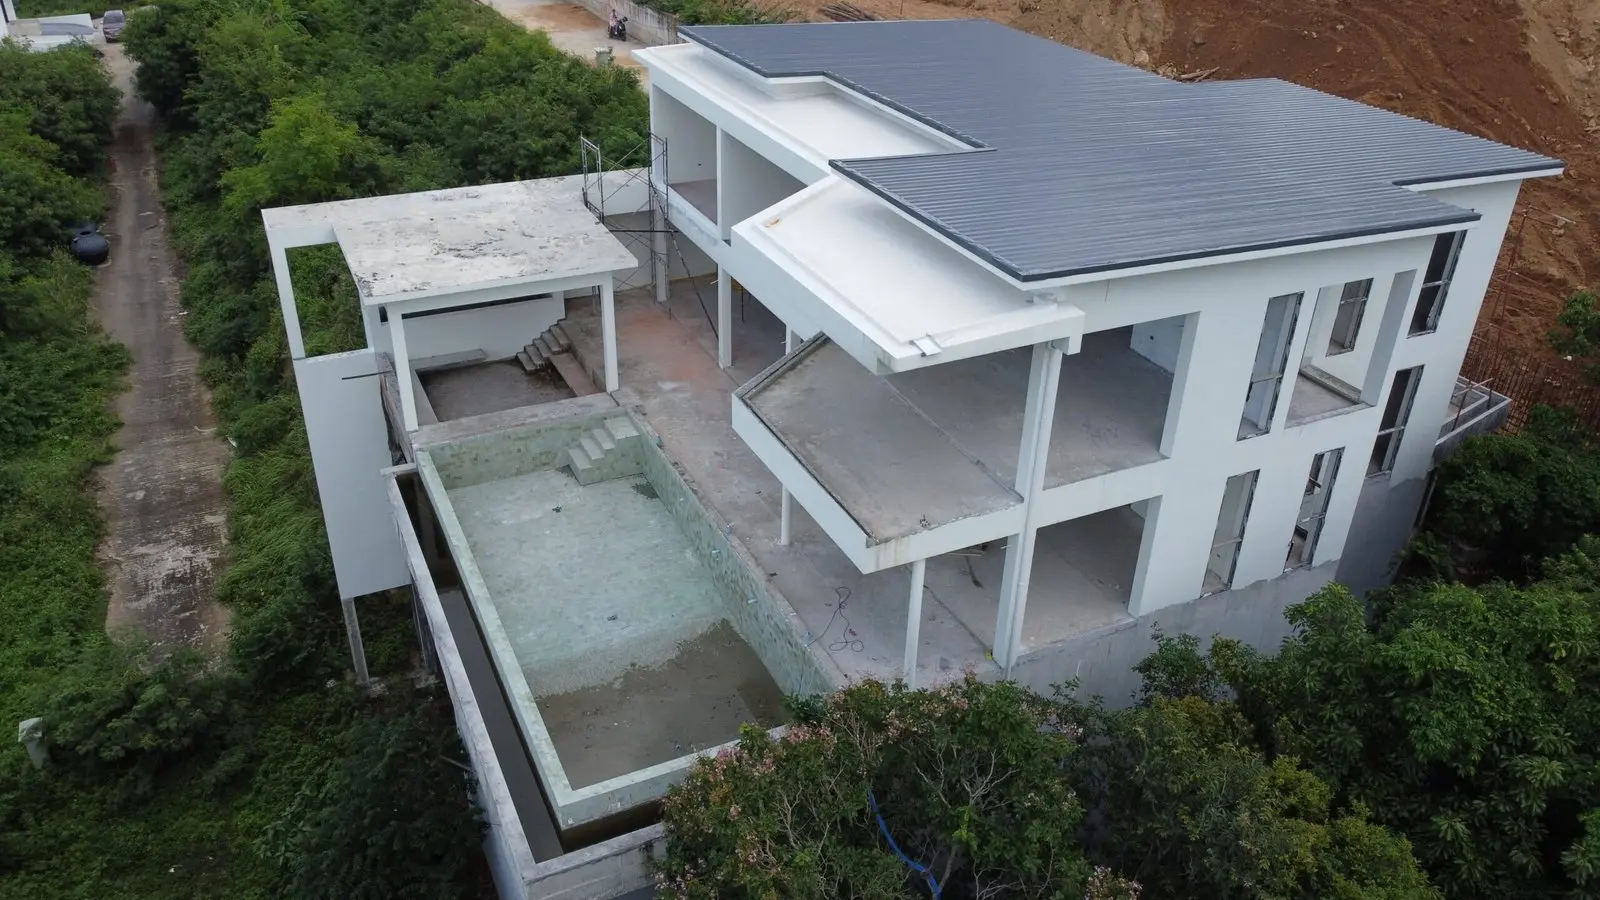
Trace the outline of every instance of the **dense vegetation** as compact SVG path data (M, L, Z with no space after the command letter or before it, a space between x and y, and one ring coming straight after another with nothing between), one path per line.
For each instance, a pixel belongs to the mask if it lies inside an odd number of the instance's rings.
M1600 537L1600 462L1593 441L1566 413L1541 408L1521 433L1474 438L1444 465L1432 514L1401 584L1361 601L1336 584L1289 610L1295 634L1274 654L1218 638L1204 653L1195 636L1158 637L1155 651L1137 668L1145 686L1133 708L1118 709L973 682L918 693L868 683L799 709L801 727L779 742L749 732L738 750L703 765L665 803L670 849L659 870L664 893L672 897L929 896L929 874L941 897L1238 898L1496 898L1547 900L1600 896Z
M646 99L626 70L595 71L468 0L312 0L264 5L228 0L175 0L132 19L125 43L140 64L137 87L163 118L164 185L174 240L188 266L182 292L188 336L201 348L224 430L238 449L225 481L233 500L230 564L218 589L233 616L226 660L175 656L159 663L103 639L103 584L92 560L99 527L86 477L114 427L104 410L125 359L86 323L89 274L56 253L64 226L100 210L103 197L84 177L100 170L116 99L90 52L0 55L0 110L20 96L29 119L0 115L0 335L0 551L8 578L0 583L0 703L10 718L44 715L50 764L36 772L16 745L0 769L0 896L120 898L237 897L480 897L488 888L450 711L440 689L413 685L414 639L404 598L365 600L363 619L370 665L387 690L373 700L347 681L347 650L260 223L261 207L571 172L578 168L578 135L587 133L618 155L644 142ZM297 251L294 274L310 353L360 344L359 315L336 248Z

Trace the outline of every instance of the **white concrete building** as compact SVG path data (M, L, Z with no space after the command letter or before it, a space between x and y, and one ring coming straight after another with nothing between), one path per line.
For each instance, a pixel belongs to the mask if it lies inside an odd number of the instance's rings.
M103 42L89 14L79 14L26 19L18 17L13 0L0 0L0 40L11 39L34 51L44 51L78 42L95 44Z
M1337 578L1363 590L1381 584L1415 524L1436 458L1503 420L1506 399L1457 378L1522 179L1560 173L1560 162L1273 80L1181 84L981 21L682 28L687 43L635 51L651 72L649 152L617 169L586 141L584 175L266 210L263 217L357 676L366 681L357 602L409 588L425 655L450 694L490 828L486 848L502 897L604 898L643 888L662 832L639 817L701 756L735 740L741 722L783 728L781 699L876 676L929 685L967 669L1045 690L1066 680L1120 701L1156 627L1274 646L1289 632L1281 611ZM331 347L295 303L294 251L337 243L352 274L364 325L359 347Z
M805 344L739 393L731 411L736 430L862 573L908 565L915 610L929 558L1005 541L1004 575L992 613L992 655L1008 671L1050 643L1226 591L1304 595L1335 575L1354 529L1408 534L1438 442L1471 390L1456 379L1522 179L1560 173L1559 162L1274 80L1181 84L982 21L682 29L689 43L638 52L651 74L652 127L667 147L656 163L676 229L717 264L722 365L732 363L731 295L737 283L788 325ZM1093 565L1058 563L1084 553L1129 559L1132 571L1101 577ZM1350 571L1366 587L1389 561L1368 556ZM906 672L915 673L916 615L907 634Z

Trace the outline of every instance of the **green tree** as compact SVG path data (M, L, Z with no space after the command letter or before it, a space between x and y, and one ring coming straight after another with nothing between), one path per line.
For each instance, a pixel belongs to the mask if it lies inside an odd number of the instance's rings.
M1271 759L1299 758L1332 787L1339 805L1359 804L1407 836L1434 881L1451 897L1552 898L1575 896L1595 886L1593 812L1600 802L1600 652L1600 545L1587 538L1578 550L1549 564L1545 579L1522 589L1498 582L1476 588L1457 584L1417 583L1388 590L1374 599L1371 613L1344 588L1332 586L1287 613L1296 631L1275 657L1261 654L1219 638L1204 661L1239 696L1239 705Z
M0 46L0 109L26 111L28 130L55 147L54 160L67 174L81 177L103 171L106 151L118 109L119 93L109 82L94 55L87 46L70 46L47 53L32 53L17 45Z
M1053 704L1013 684L988 685L972 677L936 690L914 691L867 681L800 707L799 722L777 741L757 729L747 728L737 748L702 762L665 800L662 816L670 837L657 879L665 896L685 898L895 898L921 896L925 880L889 846L889 837L941 887L941 897L1082 897L1089 874L1075 835L1082 808L1059 772L1060 762L1074 751L1073 735L1053 726Z
M1538 576L1543 559L1567 552L1583 534L1600 532L1600 457L1591 434L1567 411L1536 406L1526 427L1514 434L1495 434L1470 439L1440 466L1436 492L1427 527L1431 534L1444 542L1458 574L1472 582L1498 576L1519 581Z
M1596 308L1597 297L1593 291L1581 290L1569 296L1557 318L1557 328L1552 330L1548 336L1551 346L1559 352L1584 362L1586 375L1591 381L1600 382L1600 342L1600 309Z

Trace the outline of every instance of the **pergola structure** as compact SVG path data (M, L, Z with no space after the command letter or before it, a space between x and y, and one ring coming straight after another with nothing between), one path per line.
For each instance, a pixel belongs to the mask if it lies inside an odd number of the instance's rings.
M408 345L407 319L446 310L461 311L546 297L559 303L566 294L598 291L603 312L605 390L619 388L614 300L614 277L638 267L638 260L583 203L581 176L572 176L268 209L262 212L292 358L300 361L306 354L287 256L289 248L338 243L353 277L360 301L368 350L380 347L380 333L386 329L400 391L405 431L415 431L419 424L413 374L414 354Z

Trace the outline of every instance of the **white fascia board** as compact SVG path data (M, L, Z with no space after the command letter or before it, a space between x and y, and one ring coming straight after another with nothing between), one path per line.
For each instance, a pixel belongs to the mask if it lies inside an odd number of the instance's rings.
M869 566L861 570L866 574L905 565L1003 538L1018 533L1024 528L1025 506L1019 501L1016 505L997 511L954 521L938 527L874 545L868 549Z
M365 301L366 306L388 308L392 314L409 315L415 313L512 299L559 291L575 291L598 287L617 274L632 269L620 269L613 271L557 279L510 282L451 293L433 294L424 293L420 296L384 297Z
M735 432L838 547L863 574L872 571L873 559L868 550L867 535L843 507L804 465L760 419L739 396L732 396L731 424Z
M1407 189L1420 193L1428 193L1433 191L1513 181L1524 181L1529 179L1560 176L1566 171L1565 164L1551 168L1536 171L1484 176L1402 185Z

